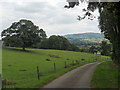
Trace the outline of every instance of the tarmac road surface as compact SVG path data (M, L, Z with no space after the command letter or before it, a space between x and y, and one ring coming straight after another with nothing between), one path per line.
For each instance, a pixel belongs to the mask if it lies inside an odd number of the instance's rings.
M90 85L93 73L98 65L99 64L103 62L105 61L103 61L101 62L96 62L87 64L79 67L66 73L58 78L49 83L42 88L90 88Z

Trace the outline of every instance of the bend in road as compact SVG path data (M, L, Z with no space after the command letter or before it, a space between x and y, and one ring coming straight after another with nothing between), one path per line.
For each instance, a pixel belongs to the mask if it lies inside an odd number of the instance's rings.
M95 70L98 64L102 63L103 62L104 62L103 60L102 62L96 62L84 65L77 68L66 73L60 77L54 80L48 84L43 87L44 88L90 88L90 84L92 77L93 73Z

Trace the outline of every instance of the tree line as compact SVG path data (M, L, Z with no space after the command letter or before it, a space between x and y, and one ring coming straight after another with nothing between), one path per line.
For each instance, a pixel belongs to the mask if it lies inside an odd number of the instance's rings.
M11 23L13 24L8 28L2 31L1 36L2 34L2 39L4 42L4 46L13 47L22 47L22 50L25 51L25 48L30 48L47 49L53 49L60 50L77 51L91 53L96 53L97 55L97 52L101 52L102 55L106 55L106 56L110 55L110 51L111 49L110 45L108 45L106 41L103 41L100 47L99 47L95 45L91 45L91 47L80 48L77 46L69 42L65 37L61 36L57 35L59 36L53 35L48 38L47 37L47 36L44 30L43 29L39 29L39 27L35 25L34 24L32 21L23 19L18 22Z
M53 35L48 38L47 37L47 36L44 30L43 29L39 29L39 27L35 25L32 21L23 19L17 22L12 23L12 25L8 28L2 31L1 36L5 46L14 47L22 47L22 50L25 51L25 48L30 47L28 48L33 48L48 49L66 50L73 51L79 51L79 48L73 44L70 43L65 37L61 36L57 36Z
M38 43L32 46L32 47L42 49L51 49L62 50L75 51L79 51L79 48L73 44L70 43L65 37L61 36L57 35L59 36L54 35L50 36L50 37L45 39Z
M47 36L44 30L43 29L39 29L39 27L35 25L34 26L34 22L33 24L32 21L23 19L18 22L11 23L13 24L8 28L2 31L1 36L2 34L2 40L4 41L4 45L6 46L13 47L22 47L22 50L25 51L25 48L29 47L30 48L47 49L65 50L72 51L77 51L91 53L96 53L97 55L97 52L101 52L102 55L106 55L106 56L110 55L110 51L111 49L110 45L107 44L107 42L103 41L100 47L98 47L95 45L91 45L91 47L87 48L88 47L84 48L80 48L73 44L68 41L65 37L61 36L57 35L59 36L53 35L48 38L47 37Z

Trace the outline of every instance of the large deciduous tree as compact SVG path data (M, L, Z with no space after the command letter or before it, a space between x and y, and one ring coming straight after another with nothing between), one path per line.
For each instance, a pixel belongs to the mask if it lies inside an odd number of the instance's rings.
M53 35L49 37L48 42L49 48L52 49L65 50L77 51L80 49L78 47L73 44L72 44L65 38L66 37Z
M120 7L119 9L120 2L100 2L99 0L95 0L98 2L89 2L88 5L87 10L85 9L82 10L86 12L84 16L85 17L81 17L79 16L78 20L82 20L83 19L87 16L92 17L92 13L91 15L90 11L94 12L97 8L99 11L100 15L98 19L99 19L99 28L100 28L102 33L104 33L106 39L107 38L112 44L112 51L113 49L112 59L116 64L120 64L120 28L119 30L120 26ZM66 7L73 8L76 4L74 1L73 4L69 4L69 6L64 6ZM86 0L82 0L80 1L84 1Z
M8 28L2 31L1 36L3 40L5 45L7 46L22 47L24 52L25 50L25 48L30 46L38 42L41 42L39 41L43 38L46 38L46 35L44 31L42 30L44 29L39 29L39 27L35 25L34 24L32 21L23 19L18 22L11 23L13 24Z

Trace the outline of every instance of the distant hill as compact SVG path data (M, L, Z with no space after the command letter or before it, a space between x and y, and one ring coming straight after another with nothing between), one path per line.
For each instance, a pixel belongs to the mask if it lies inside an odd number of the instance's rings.
M103 39L104 41L104 35L99 33L80 33L78 34L68 34L63 37L66 37L71 43L75 43L73 44L77 45L90 44L90 45L93 44L100 44Z

